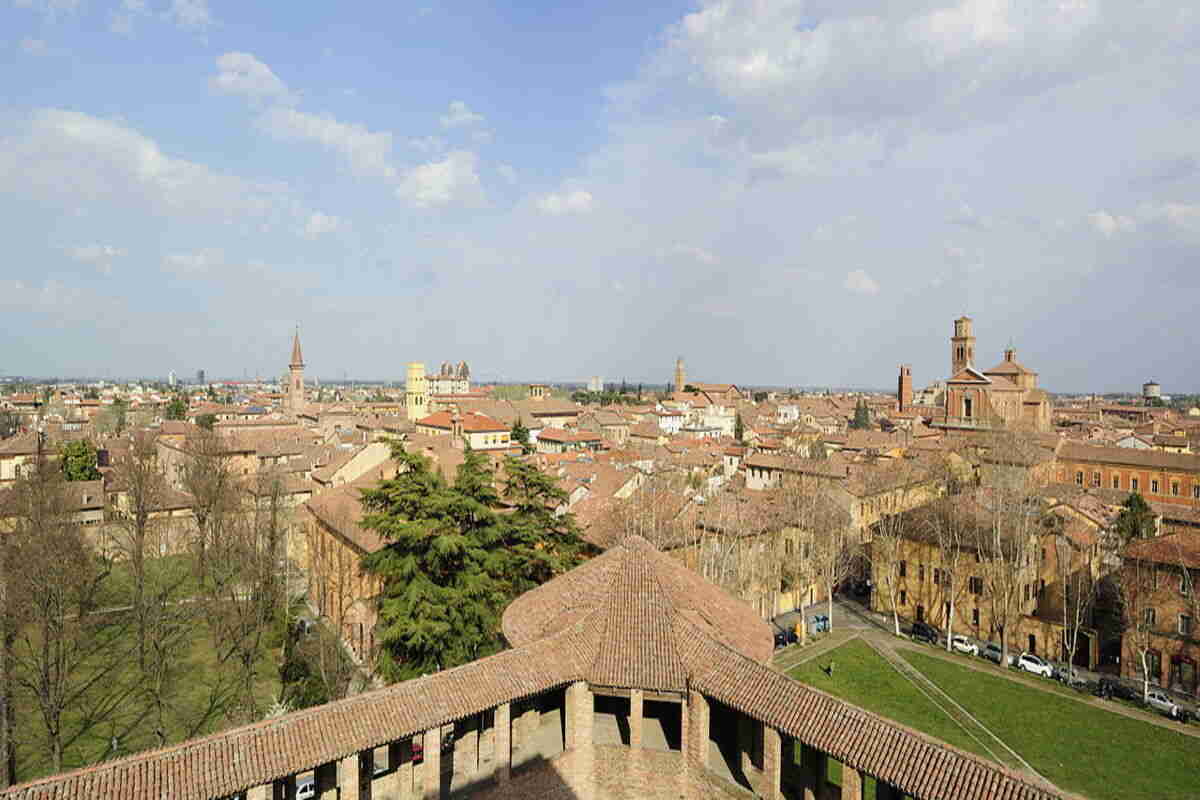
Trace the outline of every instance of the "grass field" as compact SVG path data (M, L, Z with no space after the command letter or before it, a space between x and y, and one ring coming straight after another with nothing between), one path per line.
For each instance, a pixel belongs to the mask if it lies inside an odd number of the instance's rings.
M953 720L907 679L863 641L856 639L789 670L788 675L802 682L966 750L988 757L986 751ZM834 666L832 678L822 670L832 662Z
M916 651L902 650L901 655L970 712L1031 764L1034 769L1062 788L1100 800L1164 800L1200 797L1200 739L1104 710L1055 693L1044 692L1000 677L981 673Z

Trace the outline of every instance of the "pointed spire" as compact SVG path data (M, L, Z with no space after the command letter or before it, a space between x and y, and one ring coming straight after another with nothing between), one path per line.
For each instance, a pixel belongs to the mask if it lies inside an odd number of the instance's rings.
M294 338L291 361L289 366L294 367L303 367L304 365L301 352L301 347L299 337L299 327L297 326Z

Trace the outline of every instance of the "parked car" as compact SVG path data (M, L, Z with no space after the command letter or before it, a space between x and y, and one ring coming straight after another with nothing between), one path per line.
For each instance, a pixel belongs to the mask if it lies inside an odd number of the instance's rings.
M1048 662L1035 655L1023 652L1017 659L1015 665L1018 669L1048 678L1053 677L1054 670Z
M296 800L310 800L315 797L316 792L315 785L315 778L310 777L304 779L297 784L295 796Z
M923 622L915 622L912 627L911 638L915 641L921 641L933 644L937 644L939 638L937 630L932 626Z
M952 649L958 652L974 656L979 656L979 646L964 635L953 635L951 643Z
M810 630L815 633L826 632L830 630L830 624L828 615L815 615L810 621Z
M797 642L798 638L794 629L781 627L775 623L774 646L776 649L784 647Z
M994 643L988 642L983 647L979 655L983 658L992 662L997 665L1000 665L1002 661L1002 651L1000 646Z
M1184 710L1170 698L1163 690L1157 689L1151 689L1146 696L1146 701L1151 708L1172 718L1180 718Z
M1116 678L1104 676L1100 678L1095 692L1097 696L1108 699L1117 698L1136 702L1140 701L1140 693Z

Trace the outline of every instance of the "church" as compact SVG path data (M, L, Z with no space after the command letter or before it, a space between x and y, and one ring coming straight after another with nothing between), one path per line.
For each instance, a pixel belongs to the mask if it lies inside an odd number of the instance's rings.
M1010 346L1004 350L1002 362L980 373L974 365L976 339L973 333L971 318L964 316L954 320L954 334L951 339L951 377L946 381L945 402L945 425L950 428L1003 429L1048 432L1051 428L1051 404L1048 394L1038 387L1038 374L1017 362L1015 349Z

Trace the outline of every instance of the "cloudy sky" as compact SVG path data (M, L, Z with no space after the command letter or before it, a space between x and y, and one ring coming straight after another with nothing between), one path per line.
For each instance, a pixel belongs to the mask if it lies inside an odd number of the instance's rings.
M469 360L476 374L494 378L667 380L679 354L697 379L797 385L893 385L898 363L912 362L917 385L945 376L952 319L965 311L975 319L981 366L990 366L1010 340L1050 390L1129 390L1154 377L1169 391L1198 390L1196 312L1200 304L1200 11L1192 0L744 0L494 3L448 0L308 4L219 0L0 0L0 199L6 254L0 261L0 371L30 374L279 374L299 323L311 375L401 378L406 360Z

